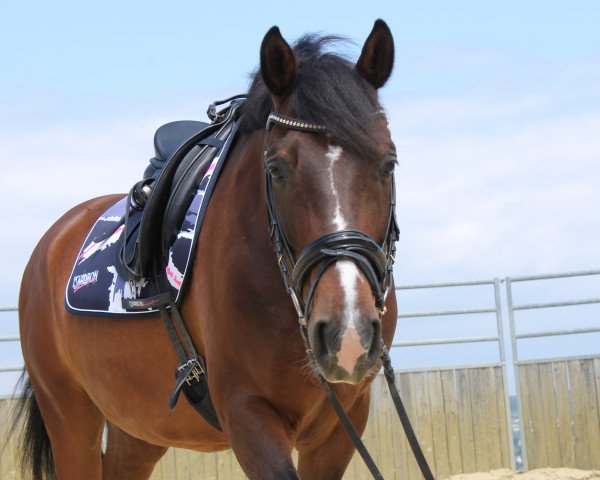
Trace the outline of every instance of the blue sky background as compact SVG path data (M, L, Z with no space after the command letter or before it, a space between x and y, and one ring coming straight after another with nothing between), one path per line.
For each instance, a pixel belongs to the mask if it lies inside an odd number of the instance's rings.
M152 135L161 124L178 119L203 119L209 101L245 91L249 74L257 65L260 42L266 30L276 23L289 41L308 31L343 34L358 43L347 50L355 58L376 17L386 19L395 37L397 55L393 77L381 92L399 154L398 185L398 218L402 230L396 274L399 283L460 280L600 268L600 64L599 3L594 1L412 2L396 1L212 2L4 2L0 16L0 204L0 305L16 304L21 274L34 245L50 225L71 206L97 195L128 190L142 172L152 152ZM397 339L473 334L490 329L490 318L447 318L402 322ZM487 291L472 290L400 296L403 311L488 305L494 300ZM546 282L524 294L522 303L560 298L600 297L600 281L592 279ZM395 359L398 367L469 360L463 349L408 354ZM532 346L535 355L548 356L563 348L567 354L598 350L599 336ZM600 324L598 308L589 307L568 313L569 326ZM565 313L543 312L525 322L564 327ZM15 316L0 313L0 336L16 333ZM0 343L0 365L19 363L18 352Z

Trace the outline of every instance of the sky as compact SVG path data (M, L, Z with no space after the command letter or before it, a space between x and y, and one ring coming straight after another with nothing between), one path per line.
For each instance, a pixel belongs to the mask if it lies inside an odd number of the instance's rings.
M290 42L306 32L339 33L355 41L346 52L355 59L376 18L384 18L395 36L396 60L392 78L380 92L398 151L398 219L401 231L395 276L399 285L600 269L600 64L599 3L594 1L413 2L391 1L218 2L79 2L59 0L52 2L4 2L0 19L0 243L0 305L16 305L21 274L34 246L51 224L74 205L105 193L126 192L141 175L151 155L153 131L166 122L183 119L203 120L210 101L246 91L249 75L258 64L260 42L268 29L276 24ZM401 294L402 311L441 309L493 301L488 292ZM401 340L462 330L467 337L491 319L437 318L402 323ZM532 290L543 299L600 297L600 281L592 277L566 282L547 282ZM0 312L0 335L16 334L16 316ZM17 351L1 343L0 365L19 363ZM599 308L581 315L583 324L599 325ZM433 356L436 362L458 354L444 351ZM591 336L586 345L599 345L598 336ZM553 314L542 319L562 324ZM408 354L419 361L431 355Z

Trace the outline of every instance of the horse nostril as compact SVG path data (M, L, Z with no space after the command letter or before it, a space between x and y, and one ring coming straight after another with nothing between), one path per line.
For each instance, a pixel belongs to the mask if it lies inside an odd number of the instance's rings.
M380 348L381 328L381 322L377 317L369 322L366 323L372 328L366 328L362 336L363 345L369 349L370 355Z
M332 347L335 340L335 328L330 322L323 320L315 322L314 329L314 341L313 350L316 356L325 356L333 351Z

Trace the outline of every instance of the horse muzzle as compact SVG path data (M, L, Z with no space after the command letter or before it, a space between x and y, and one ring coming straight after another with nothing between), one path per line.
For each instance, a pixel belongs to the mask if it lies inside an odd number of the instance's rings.
M382 287L385 283L388 264L387 257L378 244L362 232L346 230L324 235L313 242L301 253L292 273L293 293L299 316L305 318L305 343L312 356L317 368L327 381L358 384L375 367L381 351L381 318L384 308L386 292ZM304 290L308 292L301 302L295 292Z
M376 316L357 321L358 328L353 325L340 328L338 322L331 319L309 322L308 334L315 364L325 379L331 383L341 383L358 384L377 367L381 351L381 320Z

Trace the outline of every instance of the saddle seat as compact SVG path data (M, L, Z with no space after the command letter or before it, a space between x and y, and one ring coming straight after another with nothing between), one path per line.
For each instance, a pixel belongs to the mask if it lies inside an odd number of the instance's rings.
M154 136L154 143L155 157L150 159L150 164L146 169L143 178L150 178L159 170L164 166L164 162L169 159L186 140L209 127L209 123L191 120L183 120L168 123L158 128Z

